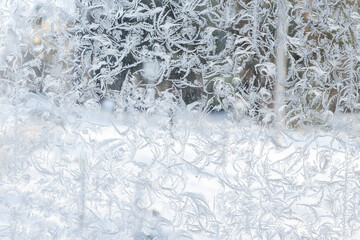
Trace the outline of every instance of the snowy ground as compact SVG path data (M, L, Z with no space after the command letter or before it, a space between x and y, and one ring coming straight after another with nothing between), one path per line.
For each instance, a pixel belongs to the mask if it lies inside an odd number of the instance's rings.
M26 104L20 103L15 106L1 100L0 129L0 239L326 239L359 239L360 215L360 194L359 141L356 136L338 132L328 132L316 130L276 131L252 123L227 121L225 116L205 116L195 113L178 113L172 125L166 115L124 114L114 117L103 113L94 114L94 110L72 112L58 108L43 100L27 100Z

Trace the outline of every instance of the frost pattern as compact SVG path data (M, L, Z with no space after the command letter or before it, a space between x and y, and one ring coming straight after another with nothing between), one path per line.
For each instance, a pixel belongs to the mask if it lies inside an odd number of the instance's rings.
M0 0L0 147L0 237L8 239L255 239L358 239L360 224L359 206L360 202L359 133L360 13L358 1L350 0L195 0L153 0L113 1L109 0L37 1Z

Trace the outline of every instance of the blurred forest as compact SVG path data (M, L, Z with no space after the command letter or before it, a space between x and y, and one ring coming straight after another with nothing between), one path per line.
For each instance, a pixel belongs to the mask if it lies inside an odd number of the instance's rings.
M224 0L220 1L206 0L193 1L161 0L113 1L99 0L78 0L73 2L74 12L67 12L65 8L57 8L51 2L35 4L26 11L17 10L16 33L12 32L10 24L3 45L3 51L7 56L0 67L1 77L40 94L45 94L58 102L69 101L74 103L95 105L108 98L116 103L117 112L130 109L157 111L181 106L205 112L225 111L240 119L245 117L268 125L278 120L291 127L324 123L335 113L356 112L360 109L359 88L360 57L359 38L360 17L359 1L309 0ZM155 108L160 102L172 105ZM21 48L15 50L15 42ZM4 86L9 82L3 81Z

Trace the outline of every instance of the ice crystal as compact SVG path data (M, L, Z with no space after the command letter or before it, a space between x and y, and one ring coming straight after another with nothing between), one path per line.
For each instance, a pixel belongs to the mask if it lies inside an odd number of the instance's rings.
M13 239L319 239L358 239L360 225L359 148L360 20L359 1L349 0L138 0L128 1L96 0L40 1L0 0L0 238Z

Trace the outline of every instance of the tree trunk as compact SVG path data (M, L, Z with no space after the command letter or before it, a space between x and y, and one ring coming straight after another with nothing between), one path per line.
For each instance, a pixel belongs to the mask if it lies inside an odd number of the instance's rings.
M284 123L284 113L281 108L285 103L285 85L287 74L287 63L286 58L287 44L287 40L286 38L288 29L287 14L287 9L286 0L278 0L278 26L276 36L277 40L276 51L276 64L277 74L275 82L274 95L274 108L277 119L276 120L277 123Z

